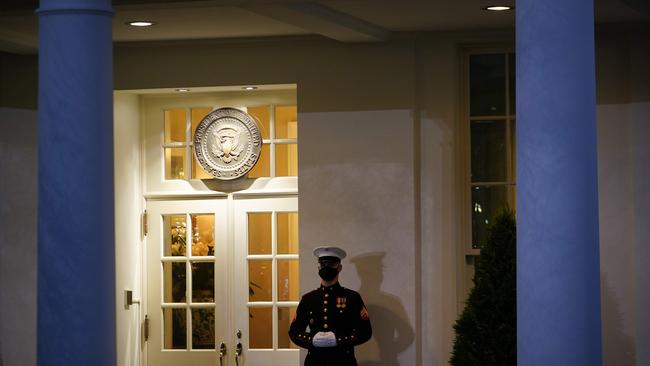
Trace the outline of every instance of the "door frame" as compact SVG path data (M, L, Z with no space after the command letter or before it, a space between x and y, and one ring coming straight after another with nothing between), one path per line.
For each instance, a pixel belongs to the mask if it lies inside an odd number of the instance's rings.
M150 202L164 200L226 199L230 201L241 198L298 196L298 176L266 177L251 179L239 179L227 182L223 182L213 179L165 180L162 170L153 167L161 157L157 154L151 154L151 149L160 149L163 131L151 124L153 119L159 122L164 109L230 106L265 105L283 106L288 105L297 106L297 84L278 84L253 94L242 91L239 86L205 88L201 93L191 94L181 96L166 89L152 89L144 91L131 91L117 92L125 95L121 99L127 113L118 114L128 127L134 136L137 128L137 139L139 144L138 169L140 175L137 184L141 203L136 210L138 215L142 213ZM149 262L147 244L148 239L144 233L141 237L139 269L138 277L141 288L139 301L140 323L137 329L144 330L141 325L148 310L148 270ZM141 365L148 365L148 344L140 332L139 346ZM124 153L131 158L132 149ZM234 344L233 340L225 340L226 343ZM228 349L229 356L233 351ZM231 212L228 217L233 217Z
M279 189L259 190L247 190L229 193L220 192L192 194L167 194L158 192L144 195L146 209L151 203L168 202L182 202L189 205L191 201L224 200L225 206L227 231L226 236L226 247L225 251L226 271L224 278L226 295L229 299L223 321L224 331L222 340L215 339L216 349L222 341L228 346L225 366L231 366L235 364L234 355L236 345L239 341L236 336L237 322L238 296L242 296L233 285L234 281L233 276L236 272L246 273L246 258L244 254L242 263L238 263L237 244L235 236L237 209L237 202L255 200L295 198L296 212L299 212L298 203L298 191L289 184L282 184L283 188ZM142 251L142 258L141 285L144 293L141 300L142 320L148 315L151 323L151 317L149 309L152 294L149 294L149 277L151 262L149 246L153 244L151 238L148 234L144 239L144 245ZM299 352L292 350L274 350L279 354L286 353L281 356L280 365L287 361L299 360ZM149 365L149 357L151 337L158 335L149 333L149 341L143 341L142 354L143 365ZM244 345L244 362L248 351L248 338L246 334L241 340ZM152 214L148 213L145 218L150 222L146 225L151 227ZM215 360L219 359L215 351ZM192 288L187 288L188 294ZM237 265L243 268L236 269Z

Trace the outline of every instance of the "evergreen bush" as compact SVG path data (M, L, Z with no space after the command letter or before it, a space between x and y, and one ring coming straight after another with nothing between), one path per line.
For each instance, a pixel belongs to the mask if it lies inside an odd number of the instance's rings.
M465 308L454 326L456 337L450 363L454 366L501 366L516 365L517 360L516 353L516 225L514 212L505 208L497 214L489 228L488 238L481 246L481 253L475 264L474 286L470 292Z

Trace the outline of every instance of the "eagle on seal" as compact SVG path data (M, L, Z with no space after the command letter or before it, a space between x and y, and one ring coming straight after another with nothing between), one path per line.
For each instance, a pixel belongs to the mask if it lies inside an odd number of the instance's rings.
M230 127L226 127L213 132L214 139L211 145L212 153L222 160L224 163L229 164L234 160L236 161L244 148L244 144L240 144L239 138L241 133L236 128Z

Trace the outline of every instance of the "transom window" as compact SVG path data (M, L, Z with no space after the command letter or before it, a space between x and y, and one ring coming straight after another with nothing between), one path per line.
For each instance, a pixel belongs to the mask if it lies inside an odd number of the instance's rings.
M256 120L261 131L263 140L263 144L259 160L255 166L248 174L248 178L298 176L297 125L297 107L293 105L280 106L272 105L262 105L242 108ZM193 155L193 136L199 122L214 109L208 106L199 108L185 108L169 109L164 111L164 138L162 147L164 156L164 178L169 180L212 179L211 175L204 171Z

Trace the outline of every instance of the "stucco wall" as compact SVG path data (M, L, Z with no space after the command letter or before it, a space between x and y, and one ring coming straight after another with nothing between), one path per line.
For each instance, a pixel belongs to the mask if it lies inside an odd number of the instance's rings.
M360 364L415 364L415 329L417 325L415 301L417 270L415 252L415 236L414 173L412 143L413 129L412 112L408 110L307 113L300 115L300 162L299 198L301 217L301 254L308 259L301 262L303 292L315 287L319 284L311 251L317 246L331 244L343 246L349 251L349 258L343 262L344 268L341 279L344 286L360 290L371 314L374 328L373 340L357 349Z
M648 351L650 323L650 317L645 310L650 307L650 298L648 291L650 284L650 272L647 265L650 260L650 230L647 225L650 221L647 209L650 199L647 188L650 183L650 145L646 142L650 135L650 103L633 103L629 104L601 105L598 109L600 217L601 264L604 362L608 365L644 365L650 362Z
M650 70L647 66L650 62L650 45L647 41L650 32L647 26L633 25L618 28L611 26L601 27L597 33L597 98L599 194L599 203L603 337L603 360L605 365L650 365L650 317L645 310L650 308L650 271L647 264L650 260L650 238L648 206L650 199L647 189L650 185L650 146L647 142L650 136Z
M32 366L36 364L36 284L36 224L37 186L36 111L0 108L0 155L0 171L3 175L0 179L0 358L0 366Z

